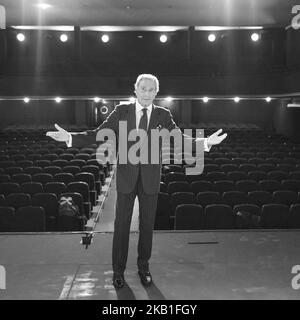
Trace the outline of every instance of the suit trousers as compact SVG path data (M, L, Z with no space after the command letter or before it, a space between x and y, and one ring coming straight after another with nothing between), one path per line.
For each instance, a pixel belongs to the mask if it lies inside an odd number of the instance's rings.
M152 246L153 231L155 219L158 194L146 194L144 191L141 174L139 169L139 175L135 187L131 193L126 193L117 192L117 197L115 215L113 241L112 260L113 272L123 274L125 270L127 261L128 253L130 229L135 198L138 197L139 203L139 229L138 252L137 265L139 271L149 271L149 260L151 256Z

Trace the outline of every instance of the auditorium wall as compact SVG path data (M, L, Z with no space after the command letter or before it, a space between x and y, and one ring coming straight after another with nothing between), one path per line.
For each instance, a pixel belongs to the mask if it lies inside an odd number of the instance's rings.
M69 125L76 124L75 110L74 101L63 101L59 104L53 101L31 101L27 104L22 101L5 101L1 100L0 103L0 127L13 126L50 126L56 123L65 124Z

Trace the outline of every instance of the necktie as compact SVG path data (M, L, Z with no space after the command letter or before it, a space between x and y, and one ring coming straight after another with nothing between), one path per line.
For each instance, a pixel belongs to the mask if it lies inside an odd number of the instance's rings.
M146 131L147 132L148 119L147 114L147 108L143 108L142 111L143 113L139 123L139 129L142 129Z

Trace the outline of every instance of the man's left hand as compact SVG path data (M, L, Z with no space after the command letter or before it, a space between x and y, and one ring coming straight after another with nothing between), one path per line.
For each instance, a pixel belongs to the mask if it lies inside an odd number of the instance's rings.
M227 136L227 133L225 133L219 136L219 135L222 131L222 129L220 129L208 137L207 141L208 147L210 147L214 145L220 144Z

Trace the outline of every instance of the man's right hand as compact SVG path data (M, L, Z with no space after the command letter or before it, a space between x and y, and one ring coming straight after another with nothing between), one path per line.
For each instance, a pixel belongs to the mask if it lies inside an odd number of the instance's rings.
M68 143L68 142L70 138L70 133L65 130L56 124L55 125L55 129L56 127L57 131L48 131L46 134L46 136L48 136L52 138L57 141L64 142Z

